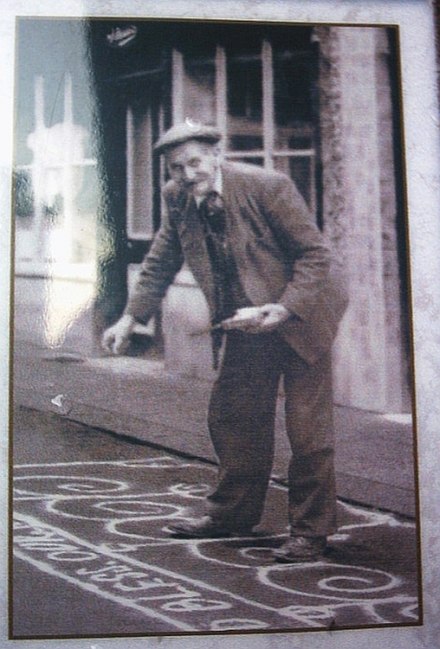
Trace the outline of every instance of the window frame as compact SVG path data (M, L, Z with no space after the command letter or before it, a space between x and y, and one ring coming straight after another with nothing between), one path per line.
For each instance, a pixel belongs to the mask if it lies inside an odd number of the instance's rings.
M223 45L217 44L212 61L214 67L215 123L221 134L220 148L222 157L226 160L240 160L244 161L261 160L265 169L275 170L277 161L299 159L306 160L309 165L309 185L308 189L309 207L312 213L317 215L317 185L316 178L318 149L315 136L316 125L310 122L311 147L290 149L276 147L274 56L273 46L269 37L262 37L260 54L256 55L261 62L262 68L262 117L261 126L263 147L259 149L232 150L228 145L228 119L228 96L227 50ZM141 232L138 222L134 228L134 206L131 188L136 179L135 158L135 137L129 114L131 107L127 106L127 237L132 240L151 241L154 231L153 171L152 166L144 172L148 175L145 179L146 195L149 205L144 208L144 213L149 215ZM176 45L170 51L171 119L172 123L182 122L189 116L185 114L185 53ZM164 161L160 161L160 183L164 183L166 179L166 171ZM165 130L164 118L160 118L160 133Z

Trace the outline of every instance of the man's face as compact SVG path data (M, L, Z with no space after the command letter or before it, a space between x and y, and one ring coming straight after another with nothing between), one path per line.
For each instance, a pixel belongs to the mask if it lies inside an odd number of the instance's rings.
M166 155L166 162L171 176L174 181L182 185L195 196L203 196L213 189L216 173L218 166L218 150L216 146L211 144L196 141L188 141L170 150Z

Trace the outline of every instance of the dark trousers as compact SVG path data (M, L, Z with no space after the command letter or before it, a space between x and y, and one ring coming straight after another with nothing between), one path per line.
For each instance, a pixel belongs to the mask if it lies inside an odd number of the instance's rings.
M316 364L308 365L275 333L254 335L230 331L227 335L223 364L211 395L208 419L210 434L220 464L218 485L208 499L209 511L213 517L236 529L253 527L260 521L273 462L275 413L280 377L284 378L286 429L292 452L289 468L288 516L292 535L325 536L334 532L336 523L336 504L333 457L333 411L330 355L323 356Z

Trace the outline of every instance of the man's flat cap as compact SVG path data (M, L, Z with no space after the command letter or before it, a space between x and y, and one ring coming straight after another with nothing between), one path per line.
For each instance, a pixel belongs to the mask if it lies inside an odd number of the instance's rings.
M156 152L161 153L167 150L190 140L194 140L211 143L217 143L221 138L221 134L217 128L187 119L185 122L179 123L173 126L160 137L154 147Z

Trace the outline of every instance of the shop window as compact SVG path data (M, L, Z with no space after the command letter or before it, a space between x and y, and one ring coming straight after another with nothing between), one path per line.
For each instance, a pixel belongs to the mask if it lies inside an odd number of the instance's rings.
M310 30L304 30L300 42L281 41L275 37L252 34L253 38L245 39L224 36L216 40L195 34L191 39L188 35L171 51L171 90L171 121L175 123L188 118L217 126L222 132L223 153L226 159L245 162L284 172L294 180L312 211L316 213L316 151L314 115L312 98L315 58L310 40ZM150 240L154 234L155 188L157 180L162 184L167 178L164 162L160 160L160 173L155 182L152 150L155 136L168 126L159 114L157 129L153 128L153 95L158 92L156 88L141 95L137 92L127 111L127 233L130 240Z
M31 154L31 164L17 164L14 173L14 206L16 230L15 260L17 272L24 274L46 275L50 264L52 274L69 277L80 276L90 279L94 277L96 257L96 225L98 204L96 160L87 156L90 146L90 134L88 129L73 121L72 77L66 73L64 80L64 119L47 127L44 121L46 93L43 77L37 76L33 79L34 87L33 107L36 118L33 131L28 134L26 142Z
M183 47L173 52L173 121L180 121L188 117L218 126L223 134L225 158L251 163L284 172L295 181L312 211L316 211L315 159L316 149L312 93L315 60L310 41L310 33L305 31L299 44L293 44L269 38L254 38L247 41L231 39L215 48L211 45Z

